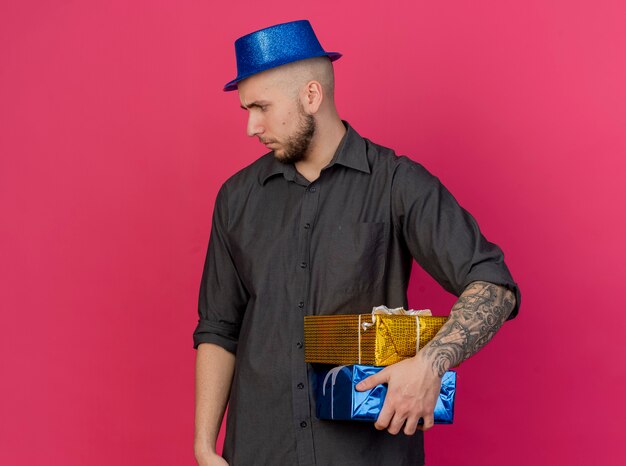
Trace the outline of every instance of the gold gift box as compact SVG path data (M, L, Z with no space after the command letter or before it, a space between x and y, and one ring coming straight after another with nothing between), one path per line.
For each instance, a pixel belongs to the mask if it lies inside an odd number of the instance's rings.
M305 349L305 361L311 363L321 363L339 365L362 364L378 366L387 366L408 358L412 357L432 339L448 318L440 316L422 316L377 314L373 319L372 314L354 314L350 315L304 316ZM419 323L419 348L416 344Z

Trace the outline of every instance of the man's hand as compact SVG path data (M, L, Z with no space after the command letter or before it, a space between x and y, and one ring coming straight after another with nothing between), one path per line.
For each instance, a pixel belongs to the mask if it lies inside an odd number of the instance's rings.
M228 466L228 462L220 456L215 453L209 453L201 455L196 455L196 460L199 466Z
M388 383L388 388L384 403L375 425L378 430L386 429L393 435L398 434L403 427L405 435L413 435L417 428L426 431L434 425L434 410L441 388L441 378L433 371L432 363L427 362L419 353L415 357L398 362L367 378L356 386L357 390L364 391L372 388L379 384ZM419 418L423 418L423 425L418 425Z
M441 378L450 367L454 367L481 349L494 335L502 325L515 306L515 295L504 287L487 282L477 281L468 285L452 309L448 320L430 342L414 357L389 366L358 384L356 388L360 391L368 390L381 383L388 383L387 396L375 426L381 430L386 428L390 433L396 435L404 426L404 434L414 435L416 428L426 431L434 425L434 410L441 387ZM421 426L416 425L421 417L425 423Z

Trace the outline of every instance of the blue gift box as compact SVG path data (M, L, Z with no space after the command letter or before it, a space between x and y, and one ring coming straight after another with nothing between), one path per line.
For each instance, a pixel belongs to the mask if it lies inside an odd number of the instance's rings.
M384 367L361 365L348 365L323 369L315 368L316 382L316 415L320 419L376 421L382 407L387 390L387 384L381 384L367 391L359 392L355 387L362 380L384 369ZM436 424L451 424L453 420L456 385L456 372L448 371L443 375L441 389L434 412L434 420Z

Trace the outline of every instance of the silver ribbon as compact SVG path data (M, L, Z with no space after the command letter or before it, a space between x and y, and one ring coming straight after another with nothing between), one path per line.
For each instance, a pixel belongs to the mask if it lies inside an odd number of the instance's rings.
M331 419L334 419L334 388L336 381L336 379L340 371L347 366L343 365L344 366L338 366L331 369L326 375L323 382L323 387L322 392L323 396L326 396L326 386L329 376L331 379Z

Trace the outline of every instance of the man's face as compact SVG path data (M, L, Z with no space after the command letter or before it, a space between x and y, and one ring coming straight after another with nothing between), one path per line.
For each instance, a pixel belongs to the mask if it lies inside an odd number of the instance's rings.
M295 163L304 159L315 131L315 120L313 116L306 113L297 95L288 92L287 83L284 79L277 79L274 73L265 72L248 78L239 83L238 88L241 106L249 112L248 117L247 132L248 136L257 136L260 142L274 152L274 158L283 163Z

